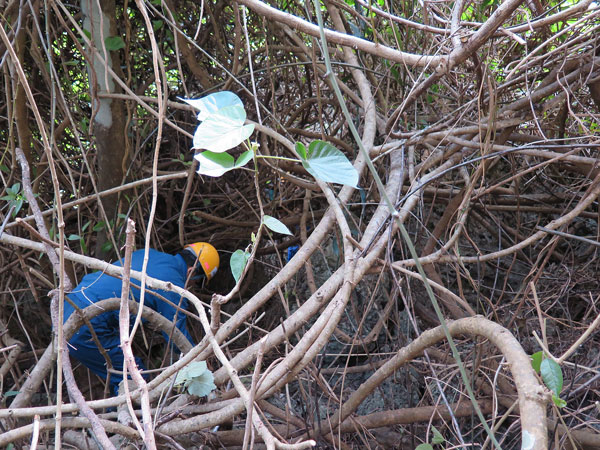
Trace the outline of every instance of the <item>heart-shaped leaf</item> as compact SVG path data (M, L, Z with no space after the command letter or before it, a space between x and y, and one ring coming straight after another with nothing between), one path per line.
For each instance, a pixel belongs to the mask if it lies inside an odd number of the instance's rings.
M246 117L246 113L243 107L235 105L222 108L217 112L207 117L197 128L193 140L193 148L198 149L206 149L218 153L224 152L238 145L249 137L254 131L254 124L244 125Z
M252 150L248 150L240 155L235 163L233 157L226 153L216 153L209 151L202 152L194 156L195 159L199 161L200 165L198 169L197 173L201 175L205 175L214 177L218 177L231 170L242 167L252 159Z
M230 266L232 274L236 282L238 282L243 272L250 255L249 253L239 249L232 254L230 261Z
M359 178L358 173L344 154L332 145L324 141L316 140L310 144L307 152L302 144L296 145L296 149L300 156L304 167L313 177L322 181L333 183L348 185L353 187L357 187Z
M229 106L241 106L243 109L243 104L240 98L235 93L228 91L223 91L208 95L199 99L188 99L182 98L182 100L201 112L198 113L198 120L203 121L211 115L223 108Z
M268 215L264 215L263 222L266 227L273 231L281 234L292 235L292 234L285 224L273 217Z

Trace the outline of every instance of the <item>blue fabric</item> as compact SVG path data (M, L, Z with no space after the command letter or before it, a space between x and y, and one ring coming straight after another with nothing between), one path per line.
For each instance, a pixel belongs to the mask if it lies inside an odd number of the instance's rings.
M81 282L68 296L79 308L83 309L101 300L121 297L122 280L100 272L94 272L83 277ZM123 370L124 358L120 347L118 310L102 313L90 321L99 340L111 359L114 369ZM188 267L181 255L169 255L150 248L147 269L148 276L164 281L168 281L179 287L184 287ZM107 378L107 373L105 360L92 339L90 329L83 325L69 341L69 352L91 370L103 378ZM176 314L176 325L191 343L194 343L186 327L186 315L178 312L175 308L152 294L147 288L143 303L172 321ZM187 309L187 300L175 293L161 290L156 292L182 308ZM144 257L144 250L139 250L132 253L131 270L141 271ZM122 375L110 374L110 385L115 394L118 389L118 385L122 380ZM64 322L76 311L71 304L65 301L64 310ZM139 302L140 289L131 286L129 295ZM137 367L144 368L142 361L136 357ZM132 284L140 285L139 281L132 279ZM114 265L121 266L117 261ZM163 333L167 340L169 336ZM134 325L131 319L130 326Z

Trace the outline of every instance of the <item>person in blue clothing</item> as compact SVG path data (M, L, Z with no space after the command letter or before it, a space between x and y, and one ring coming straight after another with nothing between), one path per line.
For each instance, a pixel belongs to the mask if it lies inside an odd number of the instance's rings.
M192 279L205 278L210 281L219 268L219 254L211 244L199 242L185 247L180 253L173 255L150 249L148 254L147 275L160 280L170 282L179 287L184 287L188 276ZM79 285L71 292L66 295L78 308L83 309L99 301L112 298L121 298L122 280L100 272L95 272L84 276ZM106 351L111 360L113 368L117 371L123 371L124 357L120 347L119 324L119 310L105 312L90 320L99 342ZM69 353L102 378L107 379L107 369L105 360L92 338L91 330L87 326L82 326L69 341ZM144 298L144 304L162 315L170 321L174 320L177 327L192 344L194 343L186 327L186 315L180 312L172 305L151 294L151 290L147 289ZM183 309L187 309L187 300L172 292L159 290L155 292ZM141 272L145 253L144 249L132 252L131 269ZM122 380L122 375L111 373L110 384L113 393L117 393L119 384ZM139 302L141 290L133 285L139 285L139 281L133 279L129 294ZM64 311L64 322L74 313L75 307L65 300ZM145 367L140 359L136 358L137 367ZM120 267L120 261L113 264ZM163 333L166 339L169 337Z

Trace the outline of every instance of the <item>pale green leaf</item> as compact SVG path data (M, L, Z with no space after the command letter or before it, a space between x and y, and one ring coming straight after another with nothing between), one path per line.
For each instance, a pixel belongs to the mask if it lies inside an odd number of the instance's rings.
M242 250L238 249L232 255L230 261L230 266L232 274L236 282L237 283L242 274L250 255L250 254Z
M212 390L216 389L214 382L214 378L211 372L207 371L203 376L193 379L187 386L187 390L189 394L199 397L203 397L209 395Z
M197 361L190 363L187 367L187 375L191 378L195 378L201 376L208 370L207 365L205 361Z
M179 386L188 382L190 378L188 374L188 368L184 366L177 374L175 381L175 385Z
M197 128L193 140L193 148L198 149L204 149L219 153L224 152L239 145L243 141L250 137L254 130L254 124L244 125L246 114L243 106L230 106L219 109L219 111L207 117Z
M563 386L563 378L562 371L560 365L550 358L547 358L542 361L540 368L540 372L543 380L547 387L557 395L555 396L559 396Z
M433 449L432 445L425 443L417 446L415 450L433 450Z
M436 427L432 426L432 431L433 435L432 442L434 444L441 444L445 442L445 438L443 436Z
M344 154L332 145L324 141L316 140L311 143L305 158L301 157L303 165L310 174L317 179L327 182L348 185L353 187L357 187L359 178L358 173ZM296 148L301 156L301 147L297 145Z
M264 215L263 224L268 228L273 231L281 234L292 235L292 234L285 224L273 217L268 215Z
M223 91L214 93L199 99L180 99L182 100L201 112L198 113L198 120L203 121L211 115L223 108L229 106L238 106L243 108L243 104L240 98L235 93L228 91Z

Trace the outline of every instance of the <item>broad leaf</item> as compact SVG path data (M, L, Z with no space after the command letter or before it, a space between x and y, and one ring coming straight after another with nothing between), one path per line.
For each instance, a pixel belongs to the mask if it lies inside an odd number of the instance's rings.
M417 446L415 450L433 450L433 448L431 444L424 443Z
M563 386L563 378L562 371L560 365L550 358L547 358L542 361L540 368L540 372L543 380L547 387L557 395L555 396L559 396Z
M268 215L264 215L263 222L266 227L275 232L282 234L293 235L284 223L273 217Z
M216 389L214 382L214 378L211 372L207 371L203 376L196 378L190 382L187 388L188 394L196 396L201 397L209 395L212 390Z
M197 362L194 362L184 368L178 373L175 381L175 385L183 385L187 390L189 394L200 397L208 395L212 390L216 389L212 372L208 369L205 361L201 361Z
M203 152L194 156L195 159L199 161L200 165L197 171L198 174L207 176L218 177L231 170L242 167L252 159L252 150L248 150L240 155L238 159L234 163L234 158L230 155L226 153L216 153L209 151Z
M114 36L110 37L107 37L104 42L105 44L106 50L111 51L116 51L121 49L125 47L125 44L123 40L120 36Z
M244 125L246 113L243 107L235 105L222 108L217 112L210 115L197 127L193 140L193 148L198 149L206 149L218 153L224 152L238 145L249 137L254 131L254 124Z
M324 141L316 140L310 144L305 157L302 156L302 147L297 144L296 148L302 160L302 164L311 175L317 179L327 182L348 185L353 187L357 187L359 178L358 173L344 154L332 145Z
M235 93L228 91L224 91L220 92L214 93L199 99L180 99L182 100L201 112L198 113L198 121L205 121L210 115L215 113L221 109L228 106L239 106L243 108L243 104L240 98Z
M238 249L232 255L230 259L230 266L232 274L237 284L243 272L247 262L250 256L250 254L242 250Z
M207 365L205 361L196 361L191 363L186 367L187 369L187 375L191 378L193 378L201 376L208 370Z

